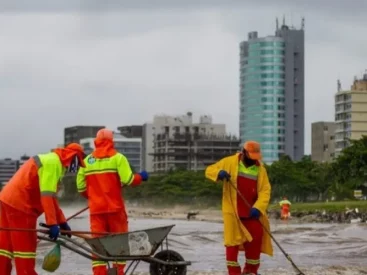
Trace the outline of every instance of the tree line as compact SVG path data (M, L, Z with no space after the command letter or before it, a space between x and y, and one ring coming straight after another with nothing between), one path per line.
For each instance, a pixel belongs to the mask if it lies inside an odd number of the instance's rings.
M351 145L345 149L334 161L328 163L324 162L323 163L312 161L310 156L306 156L300 161L296 162L291 160L288 156L284 156L270 165L266 165L270 182L272 186L272 201L278 201L285 195L294 202L321 201L333 198L337 200L354 199L354 190L358 189L363 191L366 195L367 169L367 135L358 140L351 140ZM217 184L205 179L204 171L196 171L174 170L162 175L152 175L148 182L144 183L138 187L129 187L123 188L124 197L128 200L141 203L170 204L220 205L222 193L222 187L220 183ZM65 184L70 186L67 193L74 192L74 187L69 185L75 185L75 181L74 177L67 177Z

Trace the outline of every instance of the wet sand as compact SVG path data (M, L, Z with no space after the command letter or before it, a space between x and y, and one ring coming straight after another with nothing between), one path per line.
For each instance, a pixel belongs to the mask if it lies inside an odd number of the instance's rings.
M367 227L363 225L349 224L344 225L336 224L285 224L278 221L272 221L272 231L275 237L294 261L306 275L316 274L321 275L367 274ZM188 267L188 275L224 275L226 270L224 252L222 241L221 211L209 210L200 212L196 220L186 221L186 209L179 208L167 209L153 209L133 207L129 207L130 213L130 230L137 230L166 225L176 224L169 236L171 248L184 256L185 260L192 261L192 265ZM62 266L53 274L91 274L91 262L63 248L62 253ZM292 268L284 256L274 244L275 257L262 256L261 275L297 274ZM88 217L89 213L87 212L69 223L74 230L88 230L89 226ZM42 257L51 249L51 245L42 242L39 247L38 260L37 258L39 274L49 274L41 270ZM148 274L149 266L142 263L135 274ZM73 214L83 206L69 208L64 208L66 216ZM240 256L240 262L243 263L244 256Z

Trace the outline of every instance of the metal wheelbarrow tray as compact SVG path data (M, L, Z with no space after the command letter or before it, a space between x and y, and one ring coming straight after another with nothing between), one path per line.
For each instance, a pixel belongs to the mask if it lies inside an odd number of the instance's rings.
M83 238L90 247L80 243L73 239L62 236L60 236L58 242L62 246L86 258L101 261L106 261L108 265L108 275L117 275L117 270L111 267L109 262L120 261L132 261L125 267L125 275L134 274L136 268L141 261L146 262L150 264L150 275L186 275L188 265L191 265L191 262L187 261L178 253L168 248L168 241L167 236L175 225L165 226L142 230L116 234L92 238ZM40 240L52 241L45 237L37 236ZM162 249L156 254L158 247Z

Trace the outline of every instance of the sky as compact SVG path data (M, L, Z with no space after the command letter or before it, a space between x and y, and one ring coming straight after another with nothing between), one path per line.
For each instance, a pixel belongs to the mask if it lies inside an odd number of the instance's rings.
M286 23L300 28L301 18L305 16L305 88L306 106L305 153L310 154L311 132L311 123L317 121L334 121L334 96L339 78L344 89L349 89L355 76L361 77L367 67L367 16L367 0L321 0L264 0L260 1L240 0L126 0L114 1L87 0L83 1L73 0L54 1L40 0L0 0L0 158L9 157L16 158L24 154L32 155L48 151L63 142L63 128L75 125L104 125L115 130L119 126L150 122L155 114L180 115L190 111L197 117L202 114L211 114L215 123L226 123L228 132L238 135L239 113L239 43L247 38L248 31L258 31L259 36L273 35L275 31L275 17L286 18Z

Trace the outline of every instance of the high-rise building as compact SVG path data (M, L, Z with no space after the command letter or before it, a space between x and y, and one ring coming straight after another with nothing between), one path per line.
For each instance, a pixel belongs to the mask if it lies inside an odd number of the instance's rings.
M279 28L277 19L275 36L258 37L258 32L249 32L247 41L240 42L240 113L239 126L241 143L251 140L255 140L261 143L264 162L269 163L277 160L284 153L294 160L300 160L304 155L304 74L304 22L302 18L302 27L298 29L288 26L283 18L283 23Z
M361 79L355 78L354 82L350 90L342 90L341 87L340 81L338 81L338 91L335 96L335 121L336 125L335 136L335 156L337 157L343 149L349 146L349 140L359 140L363 135L367 135L367 73L365 73Z
M335 154L335 126L336 128L335 122L328 122L322 121L320 122L316 122L312 123L312 128L311 151L311 158L313 161L324 162L329 162L334 158Z
M100 129L105 128L105 126L74 126L70 127L64 128L64 144L65 146L70 143L74 143L72 142L78 143L81 139L89 137L95 137L97 133Z

